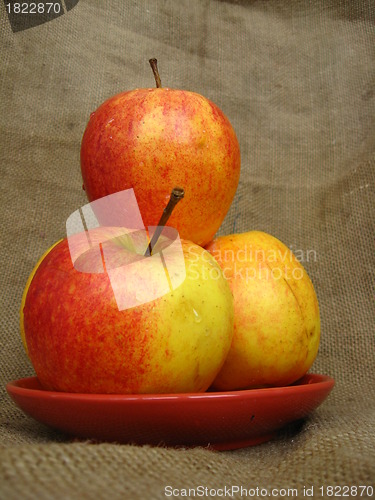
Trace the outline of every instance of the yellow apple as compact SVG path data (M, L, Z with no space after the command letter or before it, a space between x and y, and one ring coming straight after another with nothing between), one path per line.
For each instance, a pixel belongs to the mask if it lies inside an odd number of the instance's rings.
M90 249L72 262L72 250L81 251L85 246L86 236L75 235L69 243L67 238L59 242L46 253L33 272L25 290L21 310L21 332L30 358L40 382L46 389L70 392L95 393L168 393L203 392L209 387L223 364L229 350L233 333L233 299L230 288L214 258L204 249L188 241L181 241L182 268L174 265L174 257L166 254L169 243L161 237L151 256L144 257L147 241L139 252L141 238L135 237L129 245L129 236L116 229L99 228L90 232ZM184 273L184 279L175 286L170 286L180 271ZM219 278L204 279L213 269L219 271ZM167 262L167 280L161 263L161 252ZM124 298L130 300L126 306L119 307ZM101 252L97 253L97 244L103 242ZM106 258L103 270L100 254ZM165 293L159 293L161 283ZM139 304L134 306L134 301L139 299Z
M293 383L308 371L317 355L320 338L320 322L318 300L312 283L304 268L288 247L271 235L258 231L219 237L209 244L207 248L220 264L224 275L228 279L233 293L235 317L233 341L226 362L214 382L213 387L218 390L229 390L268 386L281 386Z

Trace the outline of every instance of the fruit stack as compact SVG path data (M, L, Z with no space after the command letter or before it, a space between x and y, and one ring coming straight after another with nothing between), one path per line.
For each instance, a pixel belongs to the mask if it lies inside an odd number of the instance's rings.
M44 254L29 277L23 296L21 310L21 333L25 347L41 384L46 390L103 394L190 393L209 390L225 391L292 384L307 372L317 355L320 335L320 324L317 297L307 273L288 247L269 234L257 231L214 238L234 198L240 177L240 151L237 137L227 117L214 103L197 93L162 87L155 60L150 60L157 87L123 92L105 101L90 117L81 143L81 166L84 188L90 204L133 189L145 229L159 227L159 236L150 242L151 232L143 239L137 229L112 224L107 212L105 224L57 243ZM165 228L161 215L170 202L171 192L180 196ZM72 247L83 250L76 262L72 257ZM119 298L130 300L121 308ZM119 212L128 210L127 206L116 206Z

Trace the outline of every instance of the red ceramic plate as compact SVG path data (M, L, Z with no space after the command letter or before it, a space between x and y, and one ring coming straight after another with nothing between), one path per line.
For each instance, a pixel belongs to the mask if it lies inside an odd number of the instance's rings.
M286 387L220 392L158 395L108 395L65 393L44 390L36 377L24 378L7 384L7 391L16 404L28 415L49 426L79 438L126 443L178 446L207 446L220 450L235 449L260 443L268 440L274 436L276 430L293 421L305 417L323 402L334 386L334 380L328 376L313 374L307 374L295 384Z

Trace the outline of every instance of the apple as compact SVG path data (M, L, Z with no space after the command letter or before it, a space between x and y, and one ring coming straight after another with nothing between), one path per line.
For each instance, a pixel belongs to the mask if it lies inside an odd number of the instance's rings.
M182 267L178 251L166 252L172 246L171 238L163 233L150 256L144 257L147 241L139 231L133 233L121 228L100 228L81 233L60 241L43 256L32 273L24 292L21 309L21 333L29 356L41 384L48 390L85 393L122 394L202 392L209 387L223 364L229 350L233 333L233 297L228 283L224 277L204 279L212 269L221 270L214 258L205 250L192 242L181 240ZM162 279L161 254L166 257L167 285L160 294ZM171 284L183 272L183 279ZM88 239L91 246L87 249Z
M229 390L271 386L281 386L291 384L303 376L310 368L317 355L320 338L320 320L317 296L308 274L289 248L273 236L259 231L253 231L245 233L223 236L216 239L206 247L219 263L225 276L229 282L233 293L235 317L233 341L227 358L212 387L217 390Z
M185 189L185 198L175 210L168 224L177 229L181 237L203 246L211 241L222 222L234 198L240 176L240 150L235 132L228 119L217 105L198 93L161 87L154 60L152 61L158 87L137 89L120 93L106 100L90 117L81 142L81 168L84 188L90 202L119 191L133 188L136 196L145 226L157 226L160 214L160 208L166 204L173 186L183 185Z

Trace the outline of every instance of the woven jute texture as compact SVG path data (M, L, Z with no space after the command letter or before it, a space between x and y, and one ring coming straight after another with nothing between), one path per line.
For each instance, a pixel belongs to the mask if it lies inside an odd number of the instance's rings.
M70 12L50 22L13 34L1 2L0 112L1 224L0 438L0 498L131 498L165 498L165 486L178 488L238 486L272 488L298 488L299 497L303 497L303 486L315 486L314 497L320 497L319 485L371 485L375 476L374 431L375 390L374 377L375 91L375 6L371 0L250 1L180 0L161 1L81 0ZM69 215L87 202L82 186L79 161L80 141L90 113L109 96L126 89L155 86L147 59L157 56L164 85L193 90L213 100L229 117L237 133L241 147L242 173L236 196L219 234L259 229L275 235L299 255L313 281L319 298L322 324L321 348L311 371L335 377L336 385L328 399L305 420L280 432L275 440L262 445L229 452L214 452L204 448L184 449L85 442L55 432L21 413L4 390L7 381L35 374L22 347L19 331L19 308L26 279L41 254L65 233L65 221Z

